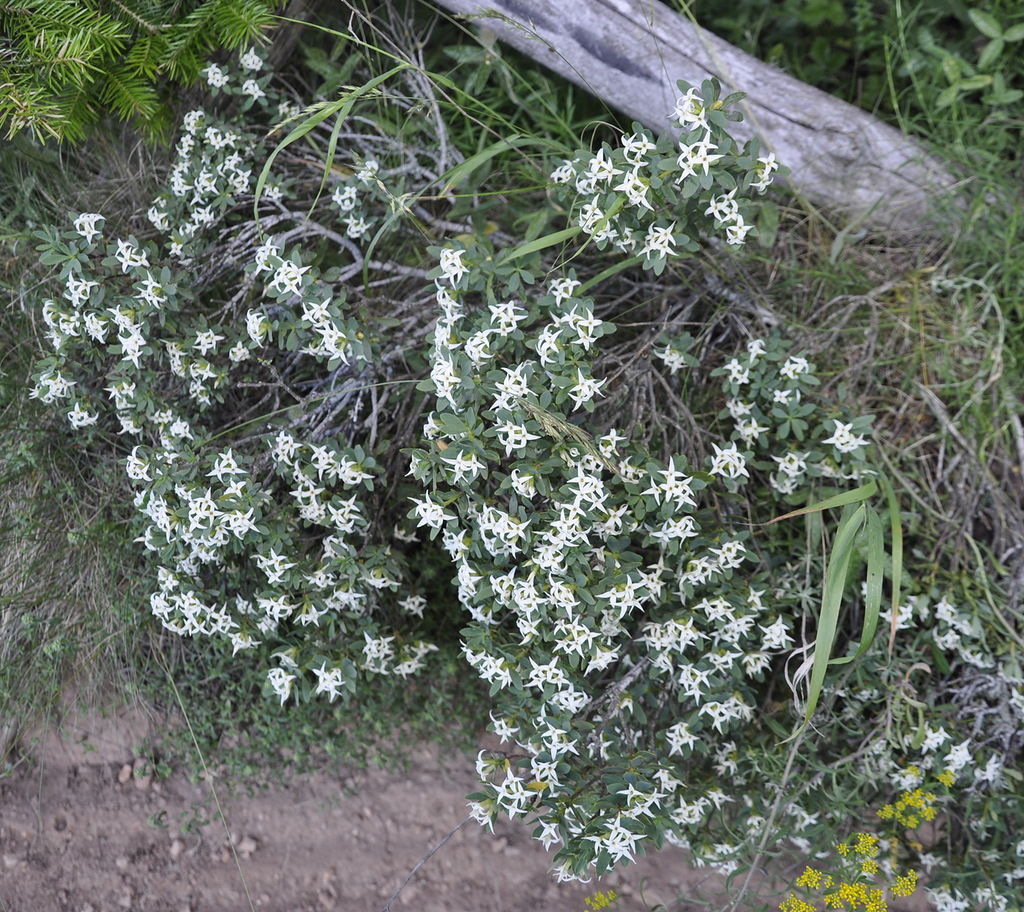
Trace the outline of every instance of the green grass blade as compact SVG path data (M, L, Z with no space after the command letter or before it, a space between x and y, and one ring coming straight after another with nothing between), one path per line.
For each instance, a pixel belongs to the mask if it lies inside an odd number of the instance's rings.
M763 525L770 525L783 520L811 513L818 512L867 500L877 492L877 483L872 480L867 484L850 491L844 492L811 505L779 516L768 521Z
M819 614L806 709L803 721L789 741L807 726L817 706L822 691L831 653L836 637L840 612L853 548L866 514L866 506L862 503L851 510L852 505L847 506L840 521L825 576L821 610Z
M541 250L567 242L577 236L583 230L578 226L574 226L544 236L517 247L504 258L505 263Z
M890 657L893 653L898 619L898 611L901 599L901 586L903 555L903 539L900 508L895 492L890 483L882 478L881 482L886 499L890 523L891 549L892 554L891 585L892 594L891 603L892 619L890 629L888 649Z
M340 124L349 113L357 100L409 66L403 63L381 75L370 80L363 85L353 89L342 98L316 106L313 112L304 120L292 129L282 141L274 148L263 167L256 183L253 208L254 219L259 226L258 205L272 166L279 153L297 140L305 136L326 119L336 114Z
M832 660L831 665L847 664L865 654L874 638L879 619L884 571L884 537L881 518L875 510L868 508L866 515L867 558L866 581L865 614L859 647L854 655Z
M532 146L549 147L551 142L544 139L514 134L495 142L450 169L445 176L443 195L447 194L465 181L472 172L496 156L506 152L510 149L520 149Z

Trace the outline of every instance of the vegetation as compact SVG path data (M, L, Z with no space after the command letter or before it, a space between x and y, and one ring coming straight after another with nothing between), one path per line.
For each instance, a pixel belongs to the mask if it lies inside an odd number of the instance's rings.
M194 750L247 784L262 782L285 754L296 766L363 759L401 729L467 741L486 723L508 746L479 758L474 817L525 816L566 879L601 871L669 841L734 877L734 907L753 907L752 875L768 866L789 876L781 895L759 900L783 909L880 908L921 886L939 910L1019 908L1023 678L1020 669L1021 489L1020 162L1010 138L1022 115L1013 6L901 5L784 3L708 3L689 7L709 27L920 134L973 169L979 196L954 244L842 234L769 188L780 163L729 138L731 103L713 83L679 89L682 144L621 122L521 59L425 12L387 8L307 30L293 69L273 74L242 32L207 33L183 81L202 75L202 100L177 109L173 160L66 112L44 131L121 151L121 171L86 149L57 153L27 132L6 160L5 285L15 303L5 314L2 387L4 490L0 718L14 719L5 747L58 707L71 683L87 701L119 677L120 696L184 715L189 725L151 750L167 764L186 763ZM427 49L403 40L411 16L433 36ZM48 85L56 96L86 82L83 71ZM478 694L451 720L452 692ZM988 193L1011 204L989 217ZM156 130L158 110L134 108Z

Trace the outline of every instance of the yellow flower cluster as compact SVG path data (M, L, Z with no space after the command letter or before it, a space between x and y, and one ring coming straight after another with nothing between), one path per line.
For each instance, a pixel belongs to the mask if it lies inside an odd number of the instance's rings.
M862 883L855 883L839 882L837 890L824 895L825 907L837 909L860 910L867 912L887 912L888 907L881 888L868 886Z
M795 881L795 885L811 889L826 889L832 886L833 882L832 876L807 866L804 873Z
M848 880L837 881L833 876L808 866L793 884L809 891L820 891L826 908L844 910L848 912L886 912L889 908L885 898L885 888L858 881L858 877L875 877L882 872L878 860L881 847L879 837L868 833L855 833L849 841L836 846L838 853L848 863L847 870L856 870L856 874ZM897 876L888 890L892 897L907 897L917 889L918 873L912 870L909 874ZM791 893L779 906L780 912L815 912L817 906ZM931 808L924 797L906 796L920 803L912 805L920 815L923 807Z
M922 822L935 820L937 812L934 806L935 795L918 788L911 792L904 792L894 804L888 804L884 806L877 812L879 817L884 820L894 820L909 829L915 829L920 826Z
M779 908L782 912L817 912L816 907L808 902L792 894L780 903Z
M619 897L613 889L608 891L597 891L592 896L586 897L585 901L590 912L597 912L600 910L608 908Z
M904 897L909 896L915 892L918 882L918 871L912 870L907 874L897 876L891 888L891 892L894 897Z

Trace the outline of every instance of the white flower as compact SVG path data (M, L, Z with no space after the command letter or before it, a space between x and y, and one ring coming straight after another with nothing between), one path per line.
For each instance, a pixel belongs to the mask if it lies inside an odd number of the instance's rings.
M510 456L515 452L522 450L530 441L540 439L539 435L529 433L525 426L509 423L505 423L496 427L497 434L499 441L506 451L506 455Z
M131 268L138 267L144 267L149 268L147 255L144 251L140 252L134 244L119 239L117 242L117 250L115 256L122 268L122 273L127 273Z
M622 142L626 159L635 166L646 163L646 156L657 149L656 144L647 136L641 133L623 137Z
M242 341L238 341L229 351L228 356L231 361L235 363L239 363L249 359L251 355L248 349Z
M462 485L466 480L473 481L486 468L480 461L476 453L460 453L453 457L442 457L442 461L450 465L454 476L453 483Z
M201 71L210 87L221 87L225 85L229 82L229 77L221 69L218 65L211 63L208 67Z
M255 49L251 47L239 57L239 65L244 69L255 72L261 70L264 62Z
M379 171L380 165L375 159L367 159L360 170L355 173L356 179L365 184L376 182Z
M726 226L726 243L733 246L741 246L745 241L746 236L752 229L754 225L749 225L744 222L741 216L736 215L734 223Z
M751 417L741 420L736 425L736 430L745 443L749 444L757 440L761 434L765 433L771 429L769 427L759 425L756 418Z
M713 474L735 479L741 476L749 476L746 466L745 457L739 452L735 443L723 449L719 448L716 444L711 444L715 452L709 472Z
M709 128L706 118L706 110L704 106L704 101L695 87L691 87L684 96L678 99L675 107L669 116L677 120L684 129L690 130L700 127L706 130Z
M615 186L614 190L625 193L629 204L638 207L644 207L653 211L653 208L646 197L650 185L635 172L628 173L621 183Z
M552 183L559 184L568 183L572 178L575 173L572 160L563 160L563 164L558 167L550 174L549 179Z
M855 452L860 448L866 446L868 442L864 436L860 436L852 434L852 423L843 423L833 418L835 429L831 437L827 438L821 442L834 446L838 453L842 454Z
M595 181L604 182L608 182L614 177L623 173L620 169L616 169L608 156L606 151L602 148L590 162L586 174Z
M761 649L767 651L788 648L793 642L792 638L789 634L784 619L780 616L776 621L767 627L761 626L758 627L764 635Z
M330 703L338 696L344 683L341 669L336 667L327 670L326 662L322 662L320 668L314 668L313 671L318 680L315 694L328 693Z
M278 268L273 279L268 286L268 290L276 294L283 294L288 293L298 295L301 291L303 275L312 267L308 266L301 267L290 260L284 260Z
M511 474L510 481L513 488L519 496L528 499L536 495L535 479L533 475L516 468Z
M101 222L105 220L103 215L95 213L83 213L76 218L74 222L74 228L86 241L91 243L94 239L100 236L101 232L97 227L97 223Z
M249 337L257 344L262 344L267 334L269 327L267 316L260 311L250 310L246 316L246 326Z
M713 216L717 221L727 222L731 221L739 215L738 205L734 199L735 189L727 194L718 197L714 197L709 200L709 205L703 214Z
M648 228L644 244L639 253L648 257L659 256L671 257L677 255L673 245L676 225L674 223L667 227L657 227L653 225Z
M440 529L445 522L455 520L456 516L445 512L444 507L432 500L429 495L425 495L421 501L411 497L410 499L415 505L415 512L419 519L417 526L427 526L433 529Z
M291 683L297 676L293 674L289 674L282 668L273 668L267 673L267 678L275 694L280 696L282 706L291 694Z
M441 270L440 278L449 282L454 288L468 272L468 267L462 263L462 258L467 251L459 249L445 248L440 251L439 262Z
M563 277L550 283L549 288L549 293L554 296L556 305L559 305L572 297L575 289L581 286L581 282L571 278L567 278Z
M735 357L723 366L728 375L728 381L740 385L746 384L750 382L749 370L748 366L742 365ZM739 416L733 414L734 419Z
M585 403L590 402L593 398L607 381L607 379L599 380L592 378L585 377L580 369L577 367L577 382L574 386L570 388L569 393L575 404L574 403L573 411Z
M355 207L357 200L357 188L351 184L339 184L332 193L332 201L344 212L351 211Z
M806 358L800 357L790 356L779 370L779 374L785 378L793 380L797 378L798 375L810 372L810 365Z
M680 143L681 151L677 159L677 165L680 169L680 173L676 178L677 183L687 178L696 176L699 170L704 176L708 175L710 166L724 157L724 154L711 154L719 147L710 141L710 133L707 133L703 139L691 144Z
M243 84L241 88L242 93L256 99L264 98L267 95L257 81L253 79L248 79Z
M98 420L98 414L88 411L82 407L81 403L76 403L73 409L66 414L69 422L73 428L81 428L96 424Z

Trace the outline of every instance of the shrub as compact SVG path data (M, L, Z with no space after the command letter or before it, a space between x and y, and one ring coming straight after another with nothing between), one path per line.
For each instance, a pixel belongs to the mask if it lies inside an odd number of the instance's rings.
M248 53L239 72L211 64L205 77L234 119L198 110L186 115L168 190L148 212L157 239L107 237L102 214L72 215L74 230L40 230L42 261L59 269L64 292L41 305L54 351L38 369L35 395L59 408L94 449L120 454L134 490L139 539L152 558L152 612L175 634L218 637L267 666L265 692L278 701L349 700L384 677L429 676L434 646L462 616L464 656L491 688L493 729L509 747L477 758L482 787L471 798L475 818L528 817L563 878L585 877L669 841L729 873L751 865L750 850L791 845L806 853L851 830L851 809L878 809L907 827L937 808L1017 806L1004 758L1020 748L1009 722L1023 714L1020 679L987 633L993 625L957 605L966 588L928 586L900 569L898 547L886 565L874 494L887 488L871 453L870 421L819 395L815 364L777 332L721 355L673 319L625 322L606 288L631 276L659 276L705 247L740 247L751 233L753 193L766 189L779 165L753 143L740 150L728 136L732 101L711 81L683 90L674 117L682 138L635 129L617 145L579 153L553 168L544 205L565 214L567 227L517 244L502 227L447 222L424 202L429 189L442 205L455 177L438 173L406 123L401 143L373 128L351 134L352 154L316 185L276 167L300 139L329 161L358 99L377 92L409 111L404 65L307 111L253 179L266 150L259 128L294 113ZM1006 709L1004 752L976 765L957 713L921 702L910 685L925 642L940 667L977 670ZM685 449L655 446L622 392L638 359L657 377L666 402L702 403L701 438ZM968 895L997 897L998 877L965 863L988 852L1007 871L1006 835L983 810L947 854L969 873ZM424 254L407 226L425 221L459 235ZM397 280L432 283L407 305L367 293ZM880 619L897 632L914 624L914 641L892 657L873 634ZM455 573L458 605L429 587L444 553ZM924 846L898 840L897 852L931 870ZM845 669L839 685L823 689L829 661ZM824 510L844 510L832 536ZM893 608L879 610L886 576ZM810 716L829 736L810 738Z

